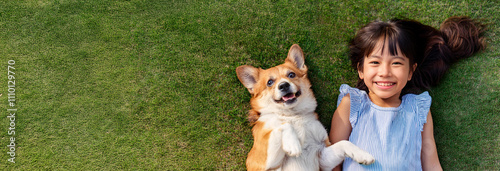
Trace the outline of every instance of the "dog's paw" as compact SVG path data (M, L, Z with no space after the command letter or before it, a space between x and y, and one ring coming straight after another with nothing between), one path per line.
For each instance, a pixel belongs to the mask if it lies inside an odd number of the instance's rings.
M358 163L362 164L367 165L371 164L375 162L375 158L372 155L356 146L354 144L348 143L350 144L345 144L347 145L344 150L345 152L345 156L346 156L351 158Z
M295 157L300 155L302 151L300 143L297 141L283 141L283 151L285 151L289 156L293 156Z
M353 153L349 154L346 153L347 156L351 158L355 161L360 164L367 165L371 164L375 162L375 158L370 154L360 149L359 151L350 151Z

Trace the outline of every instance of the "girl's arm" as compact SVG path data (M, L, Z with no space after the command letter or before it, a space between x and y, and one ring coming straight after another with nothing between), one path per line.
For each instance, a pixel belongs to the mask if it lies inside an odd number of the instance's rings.
M352 129L349 119L350 113L350 97L348 93L347 95L342 98L341 102L334 113L332 120L330 132L329 137L330 141L332 144L342 140L348 140ZM342 165L340 165L335 168L334 167L334 171L338 171L342 170Z
M422 150L421 154L422 168L425 171L431 170L435 170L442 171L437 152L437 150L433 132L433 123L432 118L430 110L427 116L427 122L428 123L424 124L422 135Z

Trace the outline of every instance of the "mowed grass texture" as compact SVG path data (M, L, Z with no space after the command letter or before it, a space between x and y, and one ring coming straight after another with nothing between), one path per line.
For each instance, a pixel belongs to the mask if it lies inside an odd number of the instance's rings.
M433 98L432 111L440 160L445 170L498 170L500 166L500 51L499 47L500 21L500 3L485 1L442 1L436 2L404 1L157 1L88 1L70 0L40 1L1 1L0 6L0 67L3 72L0 82L0 169L5 170L245 170L245 158L253 142L249 125L246 119L250 95L236 77L235 67L246 64L266 68L283 63L290 45L298 43L304 50L310 78L318 101L317 111L325 129L329 129L332 115L335 109L339 86L343 83L354 85L357 77L347 57L347 43L361 26L375 19L387 20L399 16L418 20L437 28L442 21L451 16L464 15L482 19L490 25L487 34L489 46L484 52L459 62L451 68L441 85L429 92ZM8 117L8 77L7 69L9 60L15 60L16 135L9 135L10 122ZM15 163L8 162L10 137L15 137Z

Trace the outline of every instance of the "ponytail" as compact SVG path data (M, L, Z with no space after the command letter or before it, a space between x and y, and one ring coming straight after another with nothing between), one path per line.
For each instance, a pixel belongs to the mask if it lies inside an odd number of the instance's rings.
M416 60L418 64L412 79L406 89L407 92L414 92L420 90L427 90L438 84L451 65L461 59L467 58L484 49L485 45L484 37L482 37L485 30L485 26L478 22L467 17L450 17L441 24L440 30L430 29L430 26L422 25L420 36L426 39L425 52L421 60Z
M453 54L451 63L457 61L460 59L466 58L471 56L475 53L482 50L486 47L484 37L482 37L486 28L484 24L466 17L450 17L441 24L440 31L445 35L444 37L446 42Z

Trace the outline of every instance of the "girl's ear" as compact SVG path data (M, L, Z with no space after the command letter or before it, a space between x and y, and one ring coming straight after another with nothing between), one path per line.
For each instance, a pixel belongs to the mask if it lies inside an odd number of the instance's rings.
M360 79L364 79L363 71L359 70L358 71L358 75Z
M416 63L410 68L410 72L408 77L408 81L410 81L412 78L413 74L417 67L417 63Z
M360 79L364 79L364 77L363 72L361 67L360 69L360 64L358 63L357 67L358 75Z

